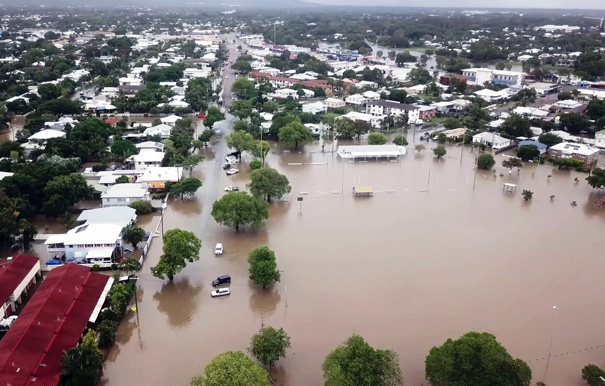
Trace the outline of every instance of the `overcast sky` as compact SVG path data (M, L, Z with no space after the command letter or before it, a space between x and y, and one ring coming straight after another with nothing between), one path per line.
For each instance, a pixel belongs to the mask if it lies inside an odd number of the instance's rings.
M547 8L551 9L555 8L576 9L605 9L605 0L507 0L458 0L454 1L448 0L372 0L371 5L375 5L432 7L478 7L501 8ZM312 2L324 4L341 5L361 5L365 6L370 5L368 0L309 0Z

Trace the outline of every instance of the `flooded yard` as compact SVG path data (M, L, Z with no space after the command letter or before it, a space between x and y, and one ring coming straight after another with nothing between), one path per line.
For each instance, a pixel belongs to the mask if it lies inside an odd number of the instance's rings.
M486 171L473 172L475 154L466 148L461 163L460 148L449 148L445 159L437 161L429 149L417 155L411 142L408 154L399 162L347 163L315 144L305 148L305 152L284 152L275 145L266 162L289 177L293 192L285 201L273 203L265 228L237 232L216 224L210 215L211 205L228 184L244 188L250 179L247 164L240 165L240 173L228 178L216 163L223 156L209 157L193 174L205 181L194 200L172 200L166 214L164 229L179 228L193 230L203 241L200 261L191 264L170 283L152 277L150 270L161 254L161 238L155 239L139 280L139 328L132 314L120 324L117 341L106 364L101 385L186 385L215 355L228 350L246 350L251 337L263 324L284 328L292 339L292 350L272 373L280 384L295 386L322 385L321 363L329 352L353 333L361 334L374 346L398 351L406 385L424 385L424 360L430 348L472 330L492 332L513 355L529 362L535 381L543 380L550 386L582 385L580 369L588 363L602 364L605 357L602 297L605 287L603 258L605 210L595 204L599 198L584 181L585 175L571 171L560 171L549 165L526 164L519 174L500 167L503 155L497 155L496 176ZM264 244L275 250L282 281L263 291L249 283L247 257L251 249ZM222 274L232 275L231 297L212 299L210 281ZM374 198L353 199L352 186L372 185ZM212 251L216 242L223 242L226 254L216 258ZM533 201L524 202L520 193L524 188L534 191ZM519 185L515 194L502 191L504 182ZM546 362L550 339L554 341L548 372ZM556 321L552 306L558 306Z

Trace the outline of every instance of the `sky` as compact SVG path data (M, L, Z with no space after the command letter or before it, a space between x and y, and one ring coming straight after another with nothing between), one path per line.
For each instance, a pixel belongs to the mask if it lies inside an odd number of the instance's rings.
M458 0L454 1L450 0L372 0L371 5L394 6L427 7L478 7L501 8L544 8L553 9L557 8L570 9L600 9L605 10L605 0L506 0ZM365 6L370 5L368 0L308 0L315 3L337 5L354 5ZM601 16L600 14L595 16Z

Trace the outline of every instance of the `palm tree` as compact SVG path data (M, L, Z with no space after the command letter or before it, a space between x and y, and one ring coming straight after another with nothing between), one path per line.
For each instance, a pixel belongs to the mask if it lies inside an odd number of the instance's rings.
M96 382L99 370L101 367L103 360L102 354L98 348L89 346L82 344L78 345L66 351L61 361L62 367L62 374L67 377L66 385L94 386Z

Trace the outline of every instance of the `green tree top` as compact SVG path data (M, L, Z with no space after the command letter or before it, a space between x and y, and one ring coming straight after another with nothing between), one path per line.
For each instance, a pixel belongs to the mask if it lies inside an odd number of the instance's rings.
M193 378L191 382L191 386L225 386L229 385L246 386L269 386L268 375L266 371L256 364L242 352L238 351L228 351L215 357L206 367L203 375Z
M441 346L432 348L425 361L426 377L433 386L489 386L493 385L512 386L530 386L532 374L530 368L522 360L513 358L502 345L496 341L496 337L488 333L469 332L456 340L449 339Z
M360 335L353 335L340 346L328 354L322 366L324 373L325 386L343 386L356 385L377 386L392 386L403 385L403 379L397 354L391 350L380 350L372 348Z
M202 244L200 239L195 236L192 232L179 229L172 229L165 232L163 236L163 253L160 257L159 263L151 269L153 276L163 279L168 278L171 282L174 278L174 275L180 272L186 266L188 262L192 262L199 259L199 253Z

